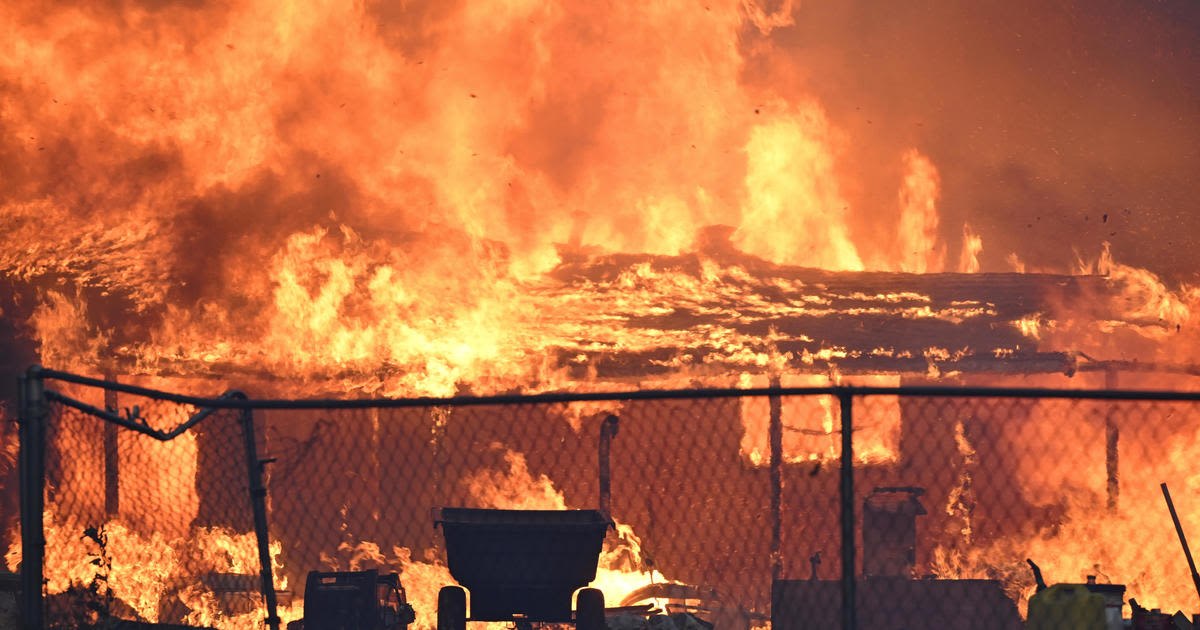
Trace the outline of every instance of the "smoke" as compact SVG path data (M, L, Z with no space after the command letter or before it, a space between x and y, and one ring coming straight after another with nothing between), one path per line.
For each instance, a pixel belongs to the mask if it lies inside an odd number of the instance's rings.
M794 27L773 31L770 50L747 61L746 82L771 85L789 96L812 95L823 103L833 124L849 136L854 147L841 162L845 180L862 182L843 191L855 216L855 240L879 243L890 227L878 218L892 202L901 174L894 157L915 146L937 166L942 182L940 233L952 252L959 251L962 224L969 223L986 245L979 260L984 271L1007 271L1006 257L1014 253L1033 269L1063 271L1071 268L1071 246L1095 258L1109 240L1118 259L1176 282L1195 280L1198 269L1200 173L1200 5L1184 0L1144 3L1020 0L987 6L950 3L805 2L794 11Z

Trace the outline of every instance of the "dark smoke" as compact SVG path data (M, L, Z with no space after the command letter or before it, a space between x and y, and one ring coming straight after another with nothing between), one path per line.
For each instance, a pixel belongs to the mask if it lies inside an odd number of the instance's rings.
M853 146L842 165L848 178L875 183L847 193L863 236L882 230L870 215L894 206L897 177L896 157L909 147L919 148L938 167L943 187L940 206L942 236L955 252L964 220L984 237L983 270L1008 270L1005 259L1011 251L1034 269L1070 270L1075 253L1094 259L1108 240L1118 261L1150 270L1171 281L1195 281L1200 270L1200 60L1200 3L1189 0L1151 2L1018 0L1001 3L895 3L861 1L806 1L795 10L795 25L772 33L773 49L748 60L745 80L793 93L812 93L824 104L832 121L851 135Z

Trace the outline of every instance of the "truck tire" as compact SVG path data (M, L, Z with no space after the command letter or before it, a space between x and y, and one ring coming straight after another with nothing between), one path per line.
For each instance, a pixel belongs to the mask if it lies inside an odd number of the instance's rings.
M457 586L445 586L440 589L438 597L437 618L437 630L466 630L466 594L464 588Z
M576 611L575 622L576 630L605 630L606 626L605 617L605 604L603 592L594 588L585 588L579 591L576 601Z

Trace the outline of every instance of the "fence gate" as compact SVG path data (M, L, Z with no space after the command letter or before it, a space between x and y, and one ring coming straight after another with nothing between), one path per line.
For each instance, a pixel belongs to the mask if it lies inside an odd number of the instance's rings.
M279 628L266 525L265 493L255 437L254 416L250 409L199 407L184 403L185 398L112 382L55 374L48 387L46 372L34 366L21 378L20 433L22 607L26 628L110 627L120 621L198 626L261 627L264 617L272 628ZM245 396L231 391L217 400L233 403Z

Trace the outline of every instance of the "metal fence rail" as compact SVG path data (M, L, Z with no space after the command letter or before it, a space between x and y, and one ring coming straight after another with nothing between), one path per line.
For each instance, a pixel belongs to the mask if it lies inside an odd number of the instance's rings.
M435 627L440 588L461 582L470 589L473 619L506 614L484 586L471 587L458 564L430 510L445 507L540 510L593 509L615 521L596 559L596 581L609 607L628 613L647 603L689 613L731 630L914 627L909 618L954 628L1019 628L1036 585L1025 558L1036 559L1051 582L1120 582L1142 602L1196 608L1178 545L1154 484L1171 481L1185 526L1199 511L1189 449L1200 428L1200 393L931 387L784 387L368 400L257 400L234 394L213 398L186 396L34 367L23 377L21 411L22 571L26 625L35 628L79 624L78 603L91 615L156 622L202 623L225 627L279 626L302 615L308 571L397 570L422 627ZM107 549L118 534L162 541L180 557L156 583L158 602L129 606L119 553ZM62 553L46 543L51 539L86 541L81 558L101 568L90 581L62 574ZM519 583L524 558L504 556L485 567ZM1154 534L1155 555L1136 561L1127 537ZM572 556L543 534L532 547L567 566ZM96 400L118 392L125 413ZM173 452L156 452L141 442L181 445ZM174 496L181 505L156 504Z

